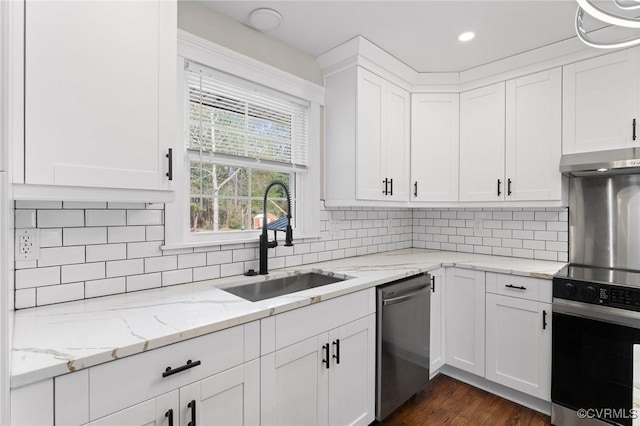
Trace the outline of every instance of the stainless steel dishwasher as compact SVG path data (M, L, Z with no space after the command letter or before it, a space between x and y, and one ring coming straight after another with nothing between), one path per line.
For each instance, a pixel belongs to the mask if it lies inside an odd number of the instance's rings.
M430 315L430 300L431 276L426 273L390 283L377 288L377 329L376 388L376 420L381 421L421 389L429 381Z

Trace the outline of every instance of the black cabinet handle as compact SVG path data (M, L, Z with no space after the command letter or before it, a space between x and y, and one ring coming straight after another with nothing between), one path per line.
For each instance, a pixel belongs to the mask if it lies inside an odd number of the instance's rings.
M632 140L635 141L636 139L636 119L634 118L632 122Z
M497 196L500 196L502 194L501 189L501 181L499 178L497 181Z
M418 183L416 180L414 183L414 197L417 197L418 195Z
M336 346L336 353L331 357L335 359L336 359L336 364L340 364L340 341L341 340L337 339L332 344Z
M167 176L169 181L173 181L173 161L172 148L169 148L167 153L166 156L168 159L168 171L165 176Z
M168 418L168 426L173 426L173 409L169 409L165 414L165 417Z
M190 360L188 360L185 365L181 366L177 368L173 369L170 366L165 369L165 372L161 373L163 378L173 375L191 368L201 365L201 361L197 361L193 362Z
M190 408L191 412L191 420L188 424L187 426L196 426L196 400L193 400L187 404L188 408Z
M393 179L391 179L393 178L389 179L390 187L390 191L389 195L393 196Z
M505 287L509 288L522 290L526 290L526 287L522 286L516 286L509 284L510 285L505 285Z
M328 343L324 345L323 344L322 348L324 352L324 356L322 362L323 363L325 364L327 370L328 369L330 368L329 361L329 345Z
M388 195L388 180L386 177L385 180L381 181L384 183L384 190L382 191L383 195Z
M547 322L546 320L547 314L546 310L543 310L543 330L545 330L547 326Z
M508 178L507 183L507 194L509 197L512 193L511 188L511 184L512 182L510 178Z
M431 276L432 290L432 292L436 293L435 292L435 276Z

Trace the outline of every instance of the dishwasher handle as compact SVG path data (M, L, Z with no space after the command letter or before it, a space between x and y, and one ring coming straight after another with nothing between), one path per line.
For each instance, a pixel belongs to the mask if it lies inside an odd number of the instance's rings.
M424 289L428 288L428 284L419 288L415 291L404 295L388 299L383 300L383 306L391 305L397 303L399 303L406 300L411 299L418 296Z

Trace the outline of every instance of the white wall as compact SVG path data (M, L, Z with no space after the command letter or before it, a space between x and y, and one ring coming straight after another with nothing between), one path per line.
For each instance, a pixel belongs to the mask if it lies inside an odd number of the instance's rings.
M178 28L233 50L320 85L324 85L323 81L322 72L315 58L263 33L219 13L200 2L192 1L178 1Z

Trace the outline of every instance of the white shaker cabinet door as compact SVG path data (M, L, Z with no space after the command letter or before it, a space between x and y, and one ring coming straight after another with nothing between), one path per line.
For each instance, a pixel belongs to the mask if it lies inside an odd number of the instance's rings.
M561 154L562 118L561 106L562 102L562 83L561 68L556 68L505 82L506 84L506 199L524 201L551 200L561 200L562 177L559 168Z
M179 395L178 390L171 392L98 419L89 423L90 426L111 426L115 425L124 426L163 426L169 424L169 418L172 417L171 420L175 426L179 424L178 417L178 403Z
M258 425L260 409L259 403L260 381L260 361L257 359L233 368L180 389L180 424L185 425L196 420L196 424L215 426L235 426Z
M358 72L357 99L357 120L356 175L357 198L368 200L382 200L386 198L384 181L386 177L383 174L386 166L385 149L386 114L387 82L380 77L359 67Z
M551 304L493 294L486 294L486 378L509 387L545 400L550 401L551 377Z
M27 1L25 12L25 139L24 144L25 184L154 190L169 189L167 149L175 145L176 63L176 2L158 1Z
M458 200L459 153L459 94L413 94L412 98L411 113L411 201L434 201L441 202Z
M505 83L501 82L493 85L461 93L460 100L460 201L503 201L506 188L504 176L505 146Z
M446 287L446 322L445 326L446 332L446 363L450 365L480 376L484 376L485 366L485 272L455 268L451 268L447 270Z
M319 335L276 351L261 357L261 424L265 426L276 425L326 425L328 421L327 417L328 409L328 381L329 375L328 362L328 333Z
M328 417L330 425L368 425L375 420L375 332L376 318L373 314L342 326L329 332L329 342L331 346L331 360L329 382L329 413Z
M431 309L430 316L430 375L432 376L445 364L445 271L444 267L430 272L432 279L431 296L430 305Z
M564 154L640 146L639 139L633 140L634 132L633 123L636 119L636 127L640 118L640 49L634 48L601 56L572 64L563 67L563 150Z

